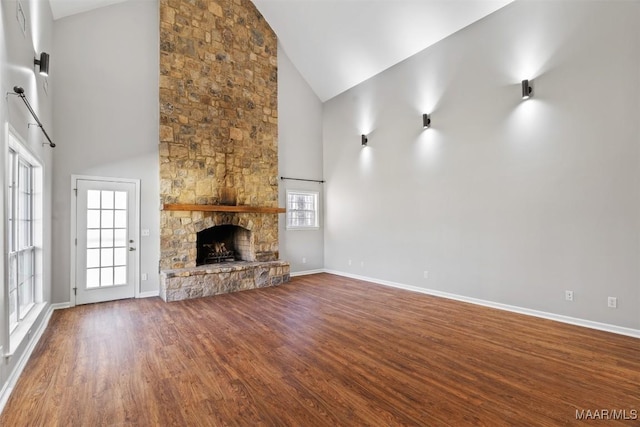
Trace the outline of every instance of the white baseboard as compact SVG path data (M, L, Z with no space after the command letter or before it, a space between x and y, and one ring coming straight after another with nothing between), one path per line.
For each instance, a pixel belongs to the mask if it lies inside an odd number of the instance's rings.
M136 295L135 298L146 298L159 296L159 291L157 290L155 291L151 291L141 292ZM64 303L60 303L52 304L53 309L55 310L60 309L64 309L73 307L70 302L66 302Z
M159 290L155 290L157 291L151 291L141 292L135 297L138 298L143 298L158 297L159 295Z
M0 412L1 414L14 388L36 345L39 341L47 327L55 306L61 305L59 304L49 305L46 311L43 318L30 341L20 357L13 370L9 375L5 384L0 393Z
M323 272L370 282L382 285L435 296L474 304L531 316L589 328L618 334L636 338L640 338L640 330L582 319L515 306L439 291L383 280L348 273L334 270L323 270Z
M323 269L317 269L313 270L309 270L296 272L292 272L290 273L290 277L304 276L307 275L317 274L325 272L325 270Z
M63 303L59 303L51 304L52 311L53 310L64 309L71 308L72 307L70 302L65 302Z

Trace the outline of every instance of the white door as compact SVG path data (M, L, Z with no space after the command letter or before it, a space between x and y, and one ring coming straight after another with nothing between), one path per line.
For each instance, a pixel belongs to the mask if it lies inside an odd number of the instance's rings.
M138 233L136 221L137 215L137 187L135 182L110 181L83 179L78 178L75 182L76 194L75 284L74 289L76 304L93 303L134 297L137 266L137 237Z

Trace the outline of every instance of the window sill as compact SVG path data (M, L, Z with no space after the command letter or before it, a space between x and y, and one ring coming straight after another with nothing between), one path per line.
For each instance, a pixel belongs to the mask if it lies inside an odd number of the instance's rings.
M9 352L5 354L5 357L10 357L15 353L26 339L30 339L34 331L32 329L36 321L44 310L47 304L48 303L36 303L31 309L26 317L20 321L17 327L10 333L10 341Z

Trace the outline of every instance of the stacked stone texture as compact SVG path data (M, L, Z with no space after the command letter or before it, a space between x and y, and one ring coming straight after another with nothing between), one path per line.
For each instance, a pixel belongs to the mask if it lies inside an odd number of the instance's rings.
M278 285L288 282L290 278L289 274L290 268L288 263L279 261L271 262L249 263L224 263L198 267L190 269L166 270L161 273L160 295L163 300L167 302L210 296Z
M276 207L278 202L277 113L277 51L275 34L250 0L160 0L160 194L162 204L225 204L225 196L231 188L238 205ZM252 223L256 260L273 260L278 258L278 217L273 214L228 214L161 211L161 269L195 267L196 233L206 220L214 224L233 223Z

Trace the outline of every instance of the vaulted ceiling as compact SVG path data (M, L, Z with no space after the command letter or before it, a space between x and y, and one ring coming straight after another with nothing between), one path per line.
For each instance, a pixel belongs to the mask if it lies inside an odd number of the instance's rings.
M102 7L123 2L128 0L49 0L51 7L54 20L66 17L72 15L85 12Z
M409 57L504 6L514 0L252 0L276 33L285 52L321 100L325 101L377 74Z
M508 4L514 0L252 0L274 30L284 50L321 101L325 101L383 71ZM130 0L50 0L54 19ZM153 0L134 0L139 1L157 1Z

